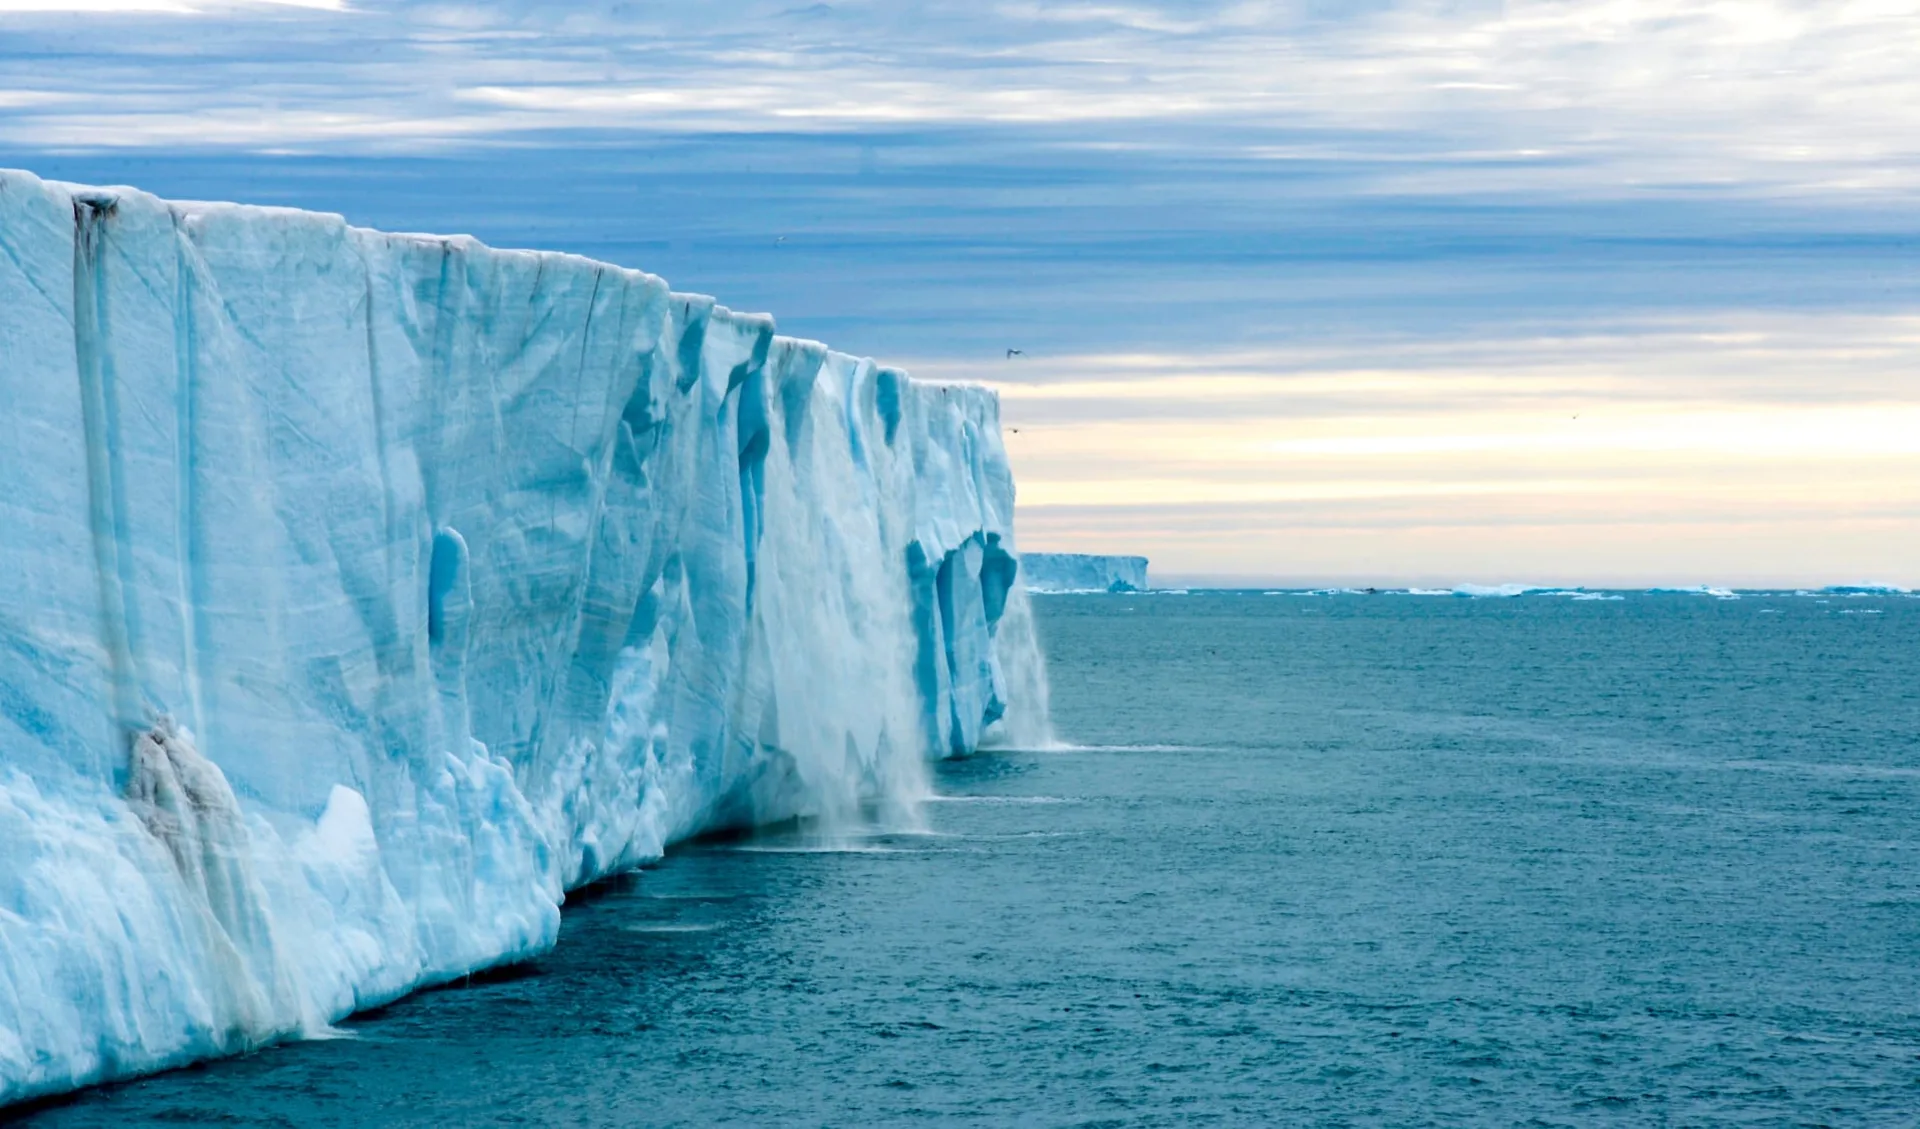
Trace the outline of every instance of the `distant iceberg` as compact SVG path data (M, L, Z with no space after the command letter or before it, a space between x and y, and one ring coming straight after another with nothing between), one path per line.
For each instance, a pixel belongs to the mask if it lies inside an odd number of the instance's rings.
M638 272L561 254L492 250L470 239L378 234L325 214L160 200L132 190L79 188L0 171L0 396L9 417L0 457L0 1076L0 1103L243 1049L554 944L564 890L655 858L673 841L710 829L797 816L832 818L925 792L926 758L971 750L985 739L1044 742L1046 700L1013 543L1013 485L991 390L934 384L803 341Z
M1020 568L1027 587L1031 591L1057 593L1076 592L1135 592L1148 590L1148 559L1140 556L1110 556L1062 553L1025 553L1020 556Z

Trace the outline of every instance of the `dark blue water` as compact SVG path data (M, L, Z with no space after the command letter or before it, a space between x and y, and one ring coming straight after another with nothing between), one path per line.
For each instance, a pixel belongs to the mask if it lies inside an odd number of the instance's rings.
M1920 599L1636 595L1617 601L1336 596L1053 597L1039 601L1060 731L1079 751L988 754L941 768L927 834L873 833L838 844L801 831L692 847L569 908L559 948L532 967L463 988L426 993L348 1023L354 1038L308 1043L91 1093L34 1119L45 1128L211 1121L248 1125L1082 1125L1906 1125L1920 1118Z

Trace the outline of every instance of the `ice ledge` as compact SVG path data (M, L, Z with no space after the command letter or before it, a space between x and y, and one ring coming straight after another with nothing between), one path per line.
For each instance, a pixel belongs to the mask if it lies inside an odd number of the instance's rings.
M1030 591L1056 593L1116 593L1144 591L1148 589L1148 559L1140 556L1127 556L1030 552L1022 555L1021 564L1026 585Z

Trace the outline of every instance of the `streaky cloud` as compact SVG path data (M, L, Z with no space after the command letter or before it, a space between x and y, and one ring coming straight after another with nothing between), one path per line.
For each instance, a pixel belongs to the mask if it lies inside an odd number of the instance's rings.
M374 3L350 10L321 0L211 4L192 0L98 0L98 4L0 3L9 38L0 85L64 98L40 103L0 124L0 141L17 146L413 147L570 129L851 131L908 123L959 125L1071 124L1109 143L1145 142L1286 160L1294 150L1275 131L1305 129L1390 143L1377 184L1398 192L1519 191L1601 196L1651 191L1776 193L1842 198L1904 192L1920 178L1920 15L1891 4L1814 4L1785 0L1660 5L1519 0L1504 5L1386 4L1329 16L1319 6L1273 3L1082 5L643 3L589 10L516 3ZM151 67L180 48L155 42L138 18L152 5L204 15L192 67L154 82ZM87 19L84 45L73 44L74 19Z

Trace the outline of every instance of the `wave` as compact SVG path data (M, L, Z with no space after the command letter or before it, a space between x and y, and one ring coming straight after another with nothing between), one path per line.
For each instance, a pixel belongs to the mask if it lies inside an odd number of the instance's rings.
M1279 597L1397 596L1414 597L1447 597L1477 599L1508 599L1534 596L1563 598L1575 601L1622 601L1633 595L1694 595L1720 600L1737 600L1750 597L1879 598L1920 598L1920 590L1888 584L1835 585L1814 589L1742 589L1716 585L1666 586L1615 589L1511 583L1495 584L1461 583L1446 588L1420 587L1360 587L1334 586L1305 588L1235 589L1163 589L1141 594L1234 594Z
M1175 752L1209 753L1230 751L1226 746L1203 746L1172 744L1143 743L1139 744L1111 744L1089 745L1063 744L1049 751L1075 753Z
M1076 799L1047 796L999 796L977 795L934 795L925 798L928 803L972 803L996 805L1041 805L1074 804L1082 802Z
M789 845L780 845L747 843L727 846L721 849L734 853L791 855L844 854L869 855L923 853L917 849L857 843L832 843Z

